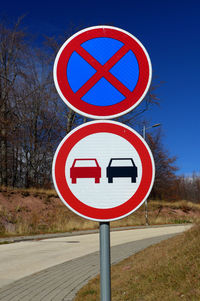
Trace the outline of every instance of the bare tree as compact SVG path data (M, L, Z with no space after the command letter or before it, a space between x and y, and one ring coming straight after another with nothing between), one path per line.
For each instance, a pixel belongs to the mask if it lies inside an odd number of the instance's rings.
M154 106L159 106L160 104L160 100L156 94L156 89L163 83L161 82L154 82L154 80L153 80L150 87L148 92L144 99L134 110L127 114L118 118L119 121L128 125L135 128L140 129L142 124L144 124L145 120L145 114L152 109L153 109Z
M173 195L174 199L177 200L185 200L190 201L196 203L200 203L200 175L195 173L194 173L190 176L178 176L174 184Z
M23 147L21 150L23 159L23 167L26 171L24 174L24 182L26 187L33 186L40 186L44 184L44 179L50 178L50 174L52 157L56 142L61 137L62 125L59 114L59 106L52 79L52 70L46 59L46 53L41 51L35 51L31 50L27 57L26 61L27 69L23 81L21 81L16 103L18 120L22 134L20 140Z
M0 185L7 185L8 179L8 150L9 144L8 142L9 138L8 137L13 124L13 96L16 84L17 79L22 75L23 63L23 53L25 49L25 33L19 29L21 18L11 27L7 27L5 23L0 23L0 160L1 164L0 169Z
M147 142L152 152L154 158L156 170L156 174L154 186L152 190L151 197L155 199L170 199L172 195L173 186L175 182L177 177L175 173L177 170L177 166L175 165L176 159L176 157L171 157L169 153L165 148L162 143L162 139L161 130L160 130L153 136L147 133Z

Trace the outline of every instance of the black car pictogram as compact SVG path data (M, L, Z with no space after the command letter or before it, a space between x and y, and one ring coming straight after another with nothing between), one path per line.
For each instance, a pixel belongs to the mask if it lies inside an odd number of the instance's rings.
M106 170L106 174L108 178L108 183L113 183L113 178L118 178L131 177L131 181L132 183L136 183L136 179L138 175L137 168L132 158L111 158L111 159L108 166Z

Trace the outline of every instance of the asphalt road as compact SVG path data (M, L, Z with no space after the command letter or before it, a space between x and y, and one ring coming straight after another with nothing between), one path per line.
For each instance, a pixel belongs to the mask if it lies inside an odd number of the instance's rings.
M99 233L91 234L31 241L25 241L7 245L0 245L0 300L4 301L41 300L60 300L72 300L78 290L92 277L99 273ZM184 231L191 226L186 225L162 227L151 227L144 229L139 229L111 232L111 260L112 264L120 261L152 244L154 244Z

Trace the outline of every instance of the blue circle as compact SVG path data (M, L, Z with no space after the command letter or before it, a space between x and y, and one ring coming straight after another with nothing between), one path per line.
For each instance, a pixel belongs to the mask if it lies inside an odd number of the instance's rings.
M103 77L81 98L86 103L98 106L107 106L116 104L122 101L126 98L121 92ZM131 91L133 91L137 84L139 76L139 66L136 58L131 49L108 71L113 75L127 88ZM69 84L73 92L76 93L97 71L87 62L74 50L68 62L67 69L67 76ZM83 43L81 46L91 55L102 65L103 65L124 45L122 42L112 38L100 37L102 38L97 38L91 39Z

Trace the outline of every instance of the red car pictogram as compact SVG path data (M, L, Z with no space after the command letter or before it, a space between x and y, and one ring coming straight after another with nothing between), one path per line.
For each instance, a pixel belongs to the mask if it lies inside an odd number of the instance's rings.
M86 159L81 159L83 158L79 159L74 159L74 161L71 168L70 169L70 177L72 180L72 184L75 184L77 180L77 178L93 178L95 179L95 183L100 183L101 171L101 169L96 159L92 158Z

